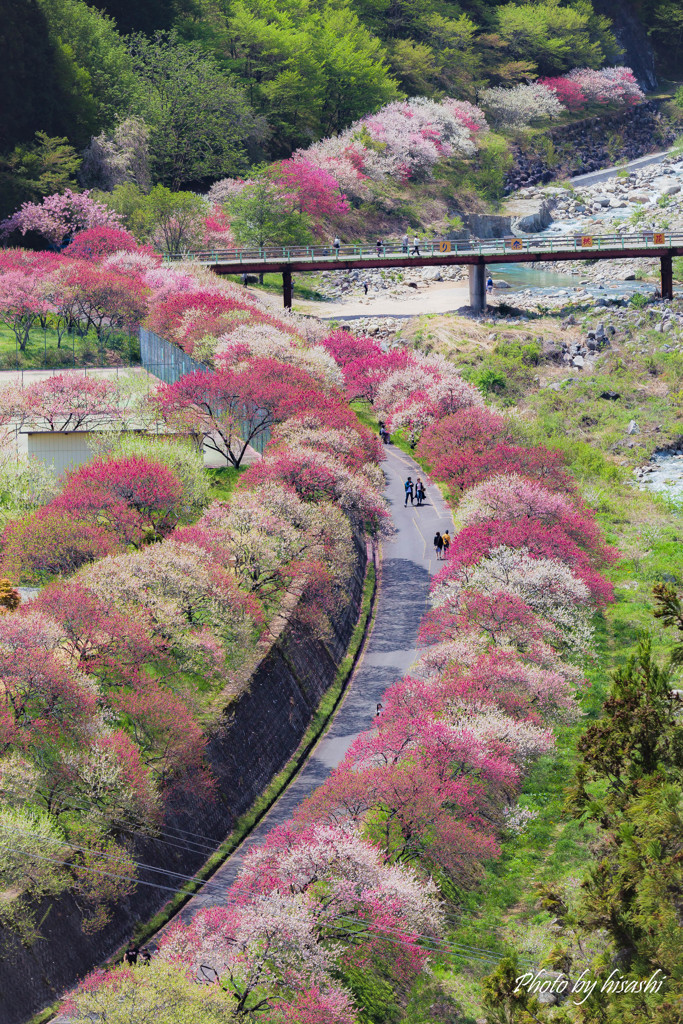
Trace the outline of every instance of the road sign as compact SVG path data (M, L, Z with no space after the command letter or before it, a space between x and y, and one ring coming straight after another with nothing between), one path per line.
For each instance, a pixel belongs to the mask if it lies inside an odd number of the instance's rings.
M652 239L653 245L665 245L666 241L665 234L663 233L653 233Z
M524 249L524 244L522 239L514 238L506 238L506 244L511 250L516 251L520 251Z
M592 236L581 236L580 243L582 247L592 247L594 241Z
M450 252L452 248L452 245L450 241L442 241L439 245L440 252L445 253Z

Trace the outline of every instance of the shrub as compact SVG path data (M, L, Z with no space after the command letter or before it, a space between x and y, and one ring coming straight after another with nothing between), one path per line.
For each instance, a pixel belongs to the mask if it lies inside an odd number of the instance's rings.
M41 585L57 574L70 575L82 566L110 554L117 549L116 539L100 526L77 518L56 508L48 507L7 525L2 536L2 572L11 578L28 585Z

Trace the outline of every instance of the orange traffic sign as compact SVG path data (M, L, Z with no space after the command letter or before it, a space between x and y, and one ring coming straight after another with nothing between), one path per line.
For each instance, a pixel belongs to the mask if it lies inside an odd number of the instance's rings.
M509 248L515 251L519 251L523 249L524 244L522 239L514 238L509 238L505 240Z
M653 233L652 240L654 245L664 245L666 241L665 234L663 233Z
M439 246L440 252L445 253L451 251L452 245L450 241L442 241Z
M582 247L593 247L593 236L581 236L580 243Z

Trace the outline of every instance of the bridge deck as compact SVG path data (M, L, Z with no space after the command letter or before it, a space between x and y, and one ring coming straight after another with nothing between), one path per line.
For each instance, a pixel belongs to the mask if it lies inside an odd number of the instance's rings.
M291 273L315 271L465 265L480 267L504 263L531 263L539 261L612 260L649 257L661 259L662 296L672 297L671 258L683 255L683 232L643 232L629 235L579 235L536 238L516 238L456 241L438 240L421 243L417 249L394 243L384 245L296 246L194 251L166 257L171 260L188 259L207 266L218 274L234 274L270 272L282 273L285 306L291 306Z

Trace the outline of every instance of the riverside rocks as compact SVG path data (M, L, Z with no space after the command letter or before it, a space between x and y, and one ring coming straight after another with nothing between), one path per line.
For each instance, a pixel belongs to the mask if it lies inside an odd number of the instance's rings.
M468 280L468 267L452 266L437 267L393 268L382 269L323 271L316 285L318 291L329 299L337 300L341 297L363 297L365 293L364 284L368 284L368 295L387 294L398 299L414 295L415 290L426 288L432 283L445 281L464 282Z

